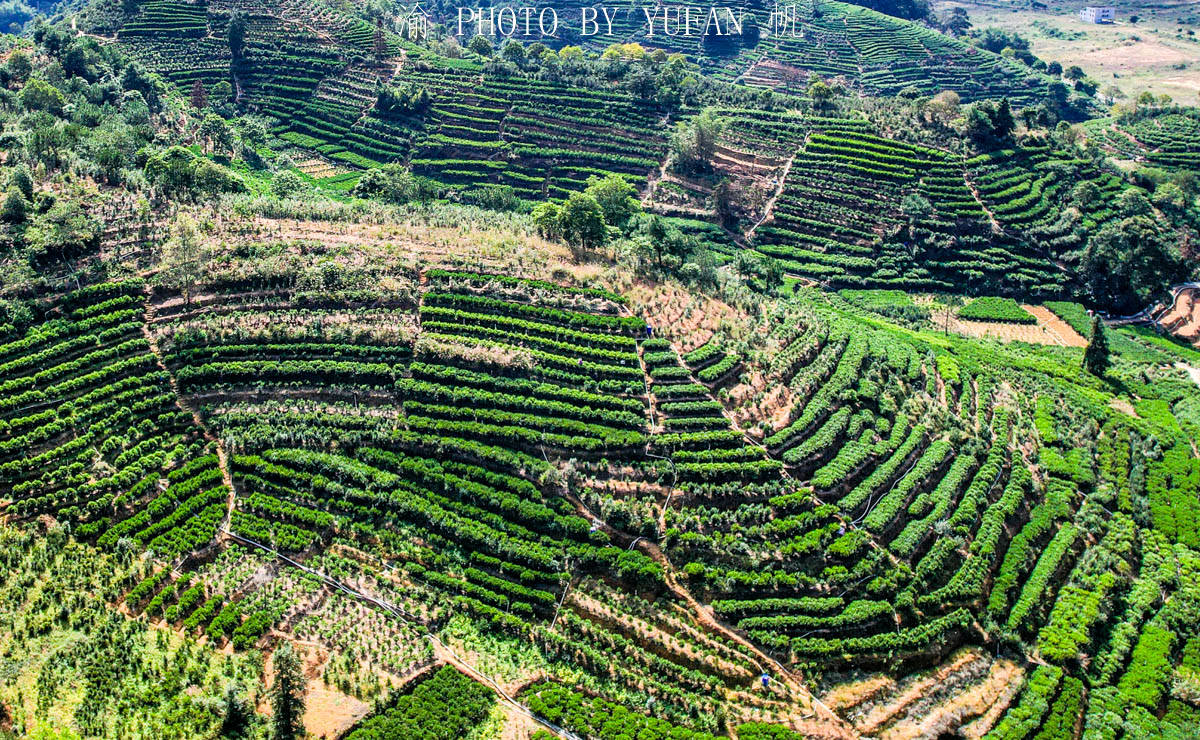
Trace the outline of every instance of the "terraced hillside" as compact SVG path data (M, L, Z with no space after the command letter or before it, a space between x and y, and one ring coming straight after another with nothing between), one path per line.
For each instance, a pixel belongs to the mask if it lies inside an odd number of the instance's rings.
M928 95L952 89L966 101L1005 97L1022 104L1043 100L1050 80L1025 66L944 35L915 22L899 19L856 5L828 0L815 2L774 4L751 0L720 7L716 20L722 35L710 28L709 38L702 37L708 14L693 6L691 35L685 34L682 4L635 2L610 9L611 27L606 17L598 14L599 32L589 36L580 35L582 9L593 4L574 1L534 4L535 8L552 7L559 13L562 42L602 50L614 43L636 42L650 48L682 53L713 77L800 95L807 89L810 75L843 78L869 95L894 95L909 87ZM741 23L741 33L724 8L737 9ZM455 11L448 17L432 16L457 27Z
M786 271L834 286L923 291L987 292L1046 299L1085 291L1072 268L1091 236L1140 212L1141 191L1112 168L1052 139L1028 138L1017 145L965 158L960 153L900 140L860 118L842 118L717 107L711 110L724 125L722 137L708 161L709 172L697 177L668 172L653 180L646 206L658 213L719 221L712 204L713 181L726 181L736 195L729 229L736 243L779 261ZM1159 219L1166 233L1175 233L1169 218Z
M857 6L823 0L819 3L795 5L796 24L787 18L785 32L763 40L746 55L753 63L739 72L741 81L794 93L802 92L811 73L823 78L843 76L870 95L893 95L910 88L929 95L951 89L966 101L1005 97L1022 104L1039 101L1045 96L1049 80L1019 64L966 44L911 22L897 19Z
M1168 333L1193 338L1197 190L1189 168L1192 110L1143 104L1080 128L1062 120L1048 81L929 31L845 4L805 5L805 43L763 38L661 48L491 47L398 37L379 5L153 1L90 4L86 12L0 46L0 507L0 738L411 737L522 740L890 738L1187 738L1200 723L1200 448L1200 353ZM967 103L927 93L959 85ZM813 69L832 84L806 92Z
M588 59L572 52L482 56L442 44L417 45L380 28L378 41L361 19L312 3L238 7L246 35L235 59L225 38L233 7L166 0L141 7L117 35L139 58L185 88L198 81L213 90L227 64L235 101L248 112L270 115L271 132L299 171L337 193L349 192L365 173L391 163L409 170L445 199L522 210L584 190L590 177L615 174L635 186L648 209L667 216L724 264L745 248L777 260L788 273L837 286L1000 294L1033 299L1082 298L1093 304L1114 304L1118 290L1081 282L1078 264L1092 236L1146 211L1131 193L1131 179L1057 135L1023 135L983 145L930 132L914 135L892 120L894 110L868 121L849 104L827 110L809 99L753 92L744 85L724 85L691 77L707 69L639 48ZM801 9L814 26L792 51L835 61L834 46L880 58L824 67L788 68L797 85L783 92L804 93L812 70L826 77L859 69L864 93L890 96L914 83L917 95L958 88L942 75L959 72L973 83L959 90L963 101L1004 96L1013 108L1048 100L1044 83L1017 70L1020 65L909 23L849 5L823 3ZM670 145L674 127L704 109L719 117L726 131L700 172L681 172ZM754 48L758 64L784 69L791 43L767 36ZM1163 242L1188 243L1187 220L1159 217L1149 226ZM1190 143L1184 126L1176 143L1161 143L1163 162L1185 162ZM715 194L726 180L734 197L719 215ZM995 86L978 69L987 59L997 65ZM919 66L906 68L901 58L924 49ZM1149 298L1141 293L1120 311Z
M1131 159L1172 170L1194 171L1200 161L1200 112L1193 108L1167 107L1151 107L1146 110L1137 110L1119 120L1106 118L1089 121L1085 127L1098 145L1118 159Z
M49 515L104 551L149 550L158 564L120 598L128 610L241 651L288 635L325 646L324 680L369 698L381 692L379 681L466 653L521 650L506 675L554 681L526 689L521 700L555 722L579 686L667 722L713 733L763 722L809 735L907 734L927 725L1014 738L1044 721L1100 727L1127 712L1152 735L1195 715L1187 692L1168 693L1171 670L1184 676L1196 626L1183 617L1196 597L1188 574L1200 543L1200 463L1193 448L1195 384L1175 363L1200 364L1200 356L1148 335L1121 330L1114 372L1127 391L1077 371L1072 351L1005 346L899 327L867 301L801 290L697 341L670 325L660 337L619 293L600 286L374 260L315 287L299 266L323 254L311 245L286 269L245 252L218 262L190 295L133 281L85 288L41 306L45 320L0 346L8 367L2 470L8 518L24 524ZM784 414L775 414L738 389L750 378L765 392L786 388ZM965 644L1004 651L1006 664L953 652ZM920 694L937 709L913 713L904 707ZM754 328L739 341L727 328L742 320ZM879 670L875 678L841 676L849 669Z
M225 37L234 6L216 1L198 4L176 0L157 0L142 5L118 30L118 39L148 66L187 89L198 80L211 89L218 81L230 80L237 100L278 119L277 133L292 144L355 168L370 168L386 162L414 160L419 170L445 161L451 182L509 184L527 196L577 189L575 181L593 171L627 173L638 183L662 159L664 135L658 122L668 111L649 101L603 90L566 89L561 83L505 78L468 59L448 59L384 32L377 50L369 23L315 1L297 0L279 4L239 4L236 11L244 17L244 39L235 56ZM888 95L914 85L929 94L945 89L957 90L965 100L1008 96L1017 105L1045 95L1045 83L1011 63L918 26L851 5L826 3L798 9L805 40L769 40L723 64L715 76L769 85L785 92L802 93L811 73L823 76L843 75L858 82L867 94ZM675 46L664 33L647 39L633 34L647 25L639 9L622 8L623 19L603 42L640 41L648 47L689 52L704 70L723 55L694 54L698 45ZM382 110L376 103L376 85L394 83L424 88L433 104L406 111ZM797 84L769 80L772 71L784 70ZM905 40L905 44L866 44L867 38ZM564 28L573 22L570 6L563 8Z

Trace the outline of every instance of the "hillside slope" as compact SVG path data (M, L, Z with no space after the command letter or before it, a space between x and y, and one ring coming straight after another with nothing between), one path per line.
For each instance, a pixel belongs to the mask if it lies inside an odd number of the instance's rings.
M538 646L518 661L517 676L544 675L572 686L572 669L598 677L602 691L674 722L716 731L712 717L733 723L767 719L815 737L908 723L896 708L837 718L800 677L863 667L898 672L939 662L962 644L1000 645L1018 657L1049 663L1019 696L1003 666L989 683L959 661L940 700L974 705L948 724L999 722L1004 701L1016 701L1009 724L1082 678L1103 701L1085 721L1103 724L1110 706L1147 707L1132 681L1161 686L1168 674L1142 675L1140 647L1126 668L1120 635L1155 634L1169 624L1180 646L1199 640L1181 616L1196 597L1189 577L1200 541L1193 381L1174 363L1200 364L1195 352L1123 334L1110 384L1077 370L1079 351L1004 345L903 328L834 294L807 292L733 313L718 334L696 343L682 322L647 340L644 320L619 291L633 279L616 273L614 285L542 282L559 258L543 250L544 268L514 276L511 247L485 257L489 271L461 267L457 251L290 243L286 265L256 255L253 240L208 258L199 285L187 295L133 281L84 289L39 305L43 320L5 339L5 443L0 466L9 517L22 524L50 515L101 547L146 547L191 579L165 589L162 575L142 589L166 606L194 584L202 593L165 619L178 626L207 599L216 605L183 627L244 648L290 633L349 650L329 629L351 607L286 569L266 578L256 542L325 570L406 613L407 625L382 628L388 636L478 622L502 644ZM740 378L794 389L784 418L761 416L738 395L717 392ZM400 675L425 657L389 642L362 649L375 669ZM1162 721L1147 709L1136 720L1153 733L1196 709L1162 697L1173 709ZM732 426L730 416L767 431L761 447ZM971 703L949 686L991 692L988 701ZM778 678L767 695L752 689L764 669ZM1089 611L1088 600L1119 598L1112 612ZM231 221L212 243L248 230ZM1081 672L1081 654L1103 668Z

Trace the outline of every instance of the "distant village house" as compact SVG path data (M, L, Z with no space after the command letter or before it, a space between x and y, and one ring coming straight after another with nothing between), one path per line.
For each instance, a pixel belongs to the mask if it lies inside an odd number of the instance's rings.
M1080 11L1080 19L1084 22L1097 24L1108 23L1112 23L1115 19L1115 7L1111 6L1088 6Z

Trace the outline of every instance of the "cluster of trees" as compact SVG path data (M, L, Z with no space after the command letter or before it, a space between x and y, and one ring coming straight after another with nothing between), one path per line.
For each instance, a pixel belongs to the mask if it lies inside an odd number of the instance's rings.
M598 56L588 55L581 47L568 45L556 51L537 41L527 46L510 38L495 55L488 38L476 36L467 47L474 53L488 59L487 72L504 75L527 74L549 80L572 80L601 79L618 82L639 100L673 109L688 101L694 101L698 91L695 78L689 74L689 66L682 55L668 53L660 49L652 52L635 43L613 45Z
M711 170L711 161L713 153L724 127L724 123L709 110L705 110L686 121L679 122L671 136L670 147L673 168L684 173L702 173Z
M1154 208L1143 190L1130 187L1119 196L1114 204L1120 216L1088 236L1086 245L1077 256L1080 275L1092 301L1096 304L1113 307L1118 312L1130 313L1145 307L1161 297L1166 287L1186 280L1193 270L1177 247L1172 243L1170 233L1160 228Z
M376 96L376 107L380 112L400 115L418 112L428 107L431 101L428 90L422 86L412 83L400 86L380 83L377 87Z
M998 103L991 101L981 101L967 109L965 133L979 148L992 148L1010 140L1015 127L1015 119L1008 99L1004 98Z
M595 249L614 239L641 209L635 197L636 189L625 179L617 175L609 175L601 179L595 176L589 178L587 188L581 193L574 193L563 203L543 202L533 209L533 218L540 233L547 238L560 239L573 248L579 250Z
M167 103L172 94L166 83L129 58L117 44L100 45L95 39L39 21L0 66L0 120L4 131L0 147L7 152L0 173L0 252L15 249L35 271L49 263L89 253L98 247L103 224L95 208L99 196L87 180L128 189L185 198L246 189L243 181L217 160L241 146L251 149L265 142L266 130L262 122L249 119L235 128L209 107L190 113ZM208 158L157 136L164 123L176 124L217 157Z
M353 189L352 194L357 197L372 198L399 205L410 203L423 203L431 201L438 193L437 185L432 180L412 174L410 170L394 162L377 169L370 169L363 175Z

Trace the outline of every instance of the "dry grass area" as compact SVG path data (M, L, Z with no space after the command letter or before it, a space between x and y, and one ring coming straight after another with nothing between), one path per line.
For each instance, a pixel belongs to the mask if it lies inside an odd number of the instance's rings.
M880 734L881 740L913 740L917 738L936 737L960 727L964 718L977 717L980 724L972 728L971 737L979 737L987 731L1007 706L1020 688L1022 670L1012 661L1003 660L992 663L984 680L965 689L927 711L904 719Z
M313 736L319 738L335 738L340 737L370 712L372 705L350 696L341 693L329 687L319 677L308 680L306 688L306 709L304 717L305 728Z
M292 644L302 662L302 673L306 681L304 726L310 735L319 738L338 738L347 731L370 711L372 705L337 691L326 685L321 677L325 665L331 657L327 649L313 643L292 640ZM274 652L264 666L263 680L265 686L271 686L274 680ZM272 714L268 691L259 695L257 711L268 717Z
M1195 36L1186 36L1186 29L1195 29L1200 12L1195 2L1183 0L1126 0L1116 3L1117 23L1101 25L1085 23L1077 15L1083 5L1053 5L1047 10L1032 10L1025 4L992 0L941 0L934 5L939 13L955 6L966 8L976 28L994 27L1016 32L1029 41L1032 53L1047 62L1058 61L1065 68L1076 64L1103 86L1114 84L1131 98L1146 90L1156 94L1169 94L1179 103L1195 104L1200 90L1200 43ZM1136 24L1130 21L1135 14L1139 19Z
M1114 409L1131 417L1137 418L1138 416L1134 407L1126 398L1114 398L1109 401L1109 406Z
M656 335L666 337L673 341L680 352L685 353L703 345L711 339L722 323L747 323L751 320L749 316L720 300L691 292L675 284L637 281L626 292L634 312L644 316L655 329Z
M731 409L731 414L738 427L759 438L765 436L763 430L758 428L759 424L765 422L771 430L777 430L787 425L794 402L793 394L789 387L777 378L768 378L758 369L743 374L748 382L740 383L730 388L727 400L727 407Z
M323 157L313 156L296 162L297 169L309 176L318 179L343 174L352 170Z
M219 223L209 238L214 243L235 243L242 240L310 241L321 244L328 252L340 248L351 248L366 261L383 254L403 255L411 262L419 261L429 265L444 265L509 270L517 274L547 274L557 267L571 271L574 265L567 248L536 237L516 237L507 230L472 230L459 227L437 227L419 223L374 223L284 219L256 217L249 221L227 220Z
M1023 670L1010 660L994 660L975 648L967 648L954 654L938 667L897 681L882 673L835 687L826 694L825 700L851 721L859 733L889 740L904 740L945 736L981 737L994 725L1019 691L1023 677Z
M829 690L821 699L828 706L835 711L842 712L858 706L874 698L885 691L891 691L895 689L895 680L889 676L881 674L864 679L838 685Z
M540 724L510 705L502 703L498 706L504 715L504 726L498 740L528 740L539 729L544 729Z
M516 233L503 222L492 226L467 223L454 226L428 223L419 216L391 221L355 221L254 217L241 217L226 213L211 221L205 220L203 237L213 254L214 267L240 259L229 253L246 244L265 245L284 244L283 255L315 263L329 259L361 271L398 276L403 273L415 274L416 269L441 268L498 273L561 283L604 287L621 292L634 283L633 276L618 271L607 260L577 261L565 246L531 234Z

